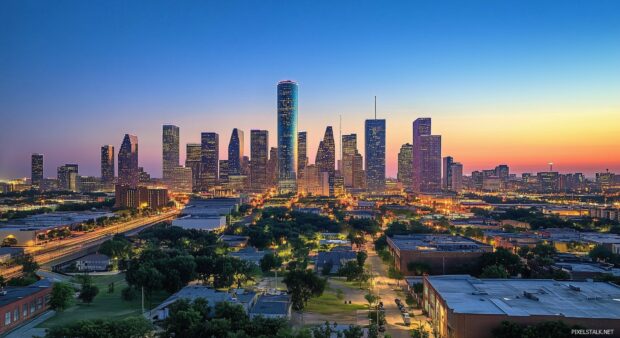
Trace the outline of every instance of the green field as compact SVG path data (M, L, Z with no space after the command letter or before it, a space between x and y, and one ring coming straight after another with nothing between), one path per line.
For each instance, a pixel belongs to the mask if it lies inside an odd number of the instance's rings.
M130 316L140 315L141 311L141 302L140 297L132 302L122 301L121 294L122 289L127 286L123 273L117 275L103 276L92 276L93 283L99 287L99 293L91 304L84 304L76 298L74 301L74 305L62 312L58 313L53 317L37 326L43 328L48 328L60 325L65 325L75 321L88 319L123 318ZM168 294L161 292L153 296L150 302L152 308L168 297ZM114 293L108 293L108 285L114 281ZM145 308L149 308L149 301L145 299Z
M310 299L304 311L326 315L339 314L344 315L349 314L353 314L355 311L367 309L367 305L357 304L344 304L344 300L338 298L336 292L331 289L326 289L322 296Z

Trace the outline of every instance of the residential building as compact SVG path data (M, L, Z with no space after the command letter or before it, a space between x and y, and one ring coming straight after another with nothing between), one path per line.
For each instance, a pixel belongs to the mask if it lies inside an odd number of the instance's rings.
M75 261L75 265L78 271L83 272L94 272L107 271L110 267L112 263L111 259L107 256L102 254L94 253L96 254L90 254L86 256L79 258Z

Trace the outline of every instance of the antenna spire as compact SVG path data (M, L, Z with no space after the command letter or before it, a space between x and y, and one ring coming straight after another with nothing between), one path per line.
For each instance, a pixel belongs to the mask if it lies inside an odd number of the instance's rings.
M374 117L376 121L377 118L377 98L375 94L374 99Z

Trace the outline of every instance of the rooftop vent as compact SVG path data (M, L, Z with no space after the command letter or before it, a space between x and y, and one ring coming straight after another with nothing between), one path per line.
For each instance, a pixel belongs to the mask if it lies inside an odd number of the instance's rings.
M574 291L579 291L577 292L581 291L580 287L570 284L569 283L569 288Z
M534 293L526 291L523 292L523 293L525 297L532 300L539 301L539 299Z

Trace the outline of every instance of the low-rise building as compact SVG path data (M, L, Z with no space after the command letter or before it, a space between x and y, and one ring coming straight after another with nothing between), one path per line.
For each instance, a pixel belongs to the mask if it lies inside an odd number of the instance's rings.
M14 329L29 320L48 310L52 283L48 279L43 279L31 285L23 287L6 287L0 291L0 336Z
M610 329L620 332L620 287L612 283L600 282L561 281L534 279L480 279L467 275L446 275L442 276L425 276L423 280L423 308L428 314L440 337L467 338L492 338L492 330L500 326L502 321L510 321L518 324L529 325L547 321L562 321L568 325L578 325L586 329Z
M331 264L331 268L328 274L333 274L338 273L341 267L345 265L349 261L356 261L357 257L357 253L355 251L347 250L337 250L335 251L323 251L318 253L316 260L315 266L315 270L321 274L326 265Z
M106 255L95 253L97 254L91 254L80 258L75 261L75 265L77 270L81 272L88 272L107 271L111 265L111 259Z
M476 260L484 253L493 251L492 246L464 237L440 234L418 234L414 235L396 235L392 237L387 237L387 241L390 252L394 259L395 267L405 275L411 274L408 270L408 265L412 263L419 263L428 265L431 274L443 274L448 273L461 272L476 264Z
M250 318L253 318L259 316L266 318L277 318L290 319L292 304L289 295L285 294L277 295L272 295L264 294L259 297L256 303L249 312Z
M252 263L256 265L260 265L260 260L267 254L272 251L264 250L260 251L253 247L248 247L238 251L229 253L229 256L234 257L238 259Z
M237 249L243 248L247 246L249 238L248 236L230 235L223 235L218 239L221 241L225 244L230 248Z

